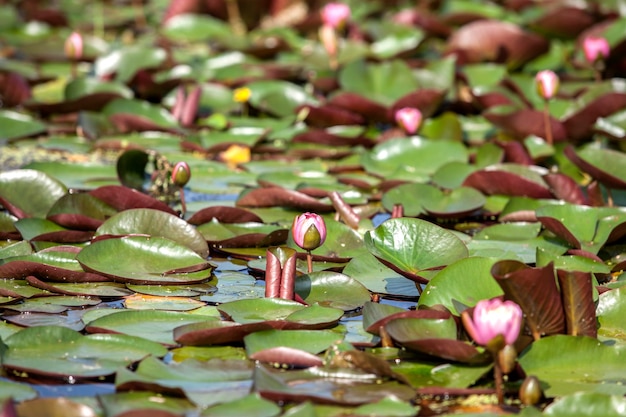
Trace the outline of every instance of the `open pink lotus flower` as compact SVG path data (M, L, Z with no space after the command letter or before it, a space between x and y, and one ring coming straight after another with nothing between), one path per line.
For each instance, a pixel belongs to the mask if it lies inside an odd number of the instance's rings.
M551 99L557 93L559 85L559 78L553 71L549 70L544 70L537 73L535 79L538 92L540 96L546 100Z
M467 331L474 340L479 344L485 346L491 341L499 335L503 336L506 345L512 345L517 339L520 332L523 316L522 310L519 305L511 301L503 301L498 298L490 300L482 300L477 303L474 309L472 318L467 315L463 315L463 322Z
M64 46L65 54L68 58L73 59L80 59L83 54L83 39L81 34L77 32L72 32L70 36L66 40Z
M422 120L422 114L420 110L416 108L408 107L397 110L394 117L399 126L403 128L408 134L415 134L421 124Z
M323 24L331 27L335 29L341 28L347 21L350 17L351 13L349 6L343 3L336 2L332 2L327 4L322 8L321 13L322 20Z
M589 36L584 39L583 44L583 49L586 59L589 63L593 63L600 59L605 59L609 56L610 52L610 47L608 42L605 38Z
M326 226L322 217L317 214L308 212L295 217L292 229L293 241L300 247L308 251L314 250L322 245L326 238Z

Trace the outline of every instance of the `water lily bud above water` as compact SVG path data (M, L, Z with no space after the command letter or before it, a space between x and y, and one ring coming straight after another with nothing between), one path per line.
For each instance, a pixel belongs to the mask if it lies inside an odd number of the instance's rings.
M335 29L339 29L343 27L350 17L351 13L350 7L343 3L336 2L332 2L327 4L322 8L321 12L321 16L323 24L331 27Z
M559 86L559 78L553 71L549 70L543 70L536 74L535 78L537 90L539 95L546 100L551 99L557 93Z
M404 129L406 133L411 134L415 134L419 128L421 124L422 120L422 114L419 109L410 107L405 107L397 110L394 117L398 125Z
M191 177L191 171L189 165L185 162L179 162L175 164L175 165L172 171L171 178L171 182L176 185L181 187L187 184Z
M584 39L583 44L583 49L586 59L589 63L593 63L601 59L605 59L609 56L610 52L610 47L608 42L605 38L589 36Z
M292 230L293 239L296 244L303 249L309 251L313 250L321 246L324 242L326 238L326 226L322 217L317 214L307 212L295 218L293 223Z
M503 337L505 345L511 345L516 341L520 331L523 317L522 311L519 305L511 301L503 301L498 298L490 300L482 300L477 303L474 309L472 318L467 314L463 314L463 322L467 331L474 340L479 344L485 346L491 341L499 336Z
M538 378L532 375L526 377L520 387L519 392L519 397L522 404L527 405L534 405L538 403L543 398L543 394L540 382Z
M81 34L77 32L72 32L70 36L66 40L64 45L64 49L66 57L73 59L81 59L83 52L83 39Z

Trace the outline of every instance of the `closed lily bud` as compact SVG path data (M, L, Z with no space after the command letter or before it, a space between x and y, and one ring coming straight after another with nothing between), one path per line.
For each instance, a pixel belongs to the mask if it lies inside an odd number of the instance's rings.
M497 359L501 369L504 374L508 374L514 370L517 359L517 352L514 347L515 346L509 345L505 345L498 353Z
M422 120L422 114L419 109L410 107L405 107L397 110L394 117L397 124L404 129L406 133L411 134L415 134L419 128L421 124Z
M189 165L185 162L179 162L175 164L175 165L172 171L171 178L171 182L176 185L182 187L187 184L191 177L191 171Z
M350 17L351 13L350 7L343 3L336 2L332 2L327 4L322 8L321 12L321 16L323 24L331 27L335 29L340 29L343 27Z
M292 234L294 242L303 249L309 251L313 250L321 246L324 242L326 238L326 226L322 217L317 214L308 212L295 217L292 228Z
M557 93L559 86L559 78L553 71L549 70L543 70L536 74L535 80L538 93L542 98L546 100L550 100Z
M602 60L607 58L610 53L610 47L608 42L605 38L589 36L584 39L583 44L583 49L585 56L586 60L590 63L594 63L598 60Z
M522 404L527 405L534 405L538 403L543 398L543 394L540 382L538 378L534 376L527 376L520 387L519 392L519 397Z
M76 32L72 32L70 36L66 40L64 45L64 49L66 57L76 60L81 58L83 54L83 39L80 33Z
M519 305L511 301L503 301L498 298L490 300L482 300L477 303L475 307L471 319L467 313L462 314L463 323L470 336L480 345L486 346L494 339L499 336L504 339L504 345L513 345L519 335L523 318L523 314Z

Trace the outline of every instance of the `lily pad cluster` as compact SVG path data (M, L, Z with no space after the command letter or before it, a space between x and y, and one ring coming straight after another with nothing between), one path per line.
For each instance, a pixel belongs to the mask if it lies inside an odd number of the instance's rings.
M623 72L626 43L619 2L501 2L458 0L427 2L348 1L350 16L334 33L337 50L328 50L322 37L322 2L265 0L256 2L175 0L168 2L14 3L0 9L0 99L0 207L0 397L7 415L41 415L56 411L65 415L214 415L319 416L348 415L400 416L518 412L522 415L619 415L624 408L624 263L626 226L625 85ZM481 301L498 297L516 302L524 313L524 325L515 346L519 356L505 386L506 404L495 405L490 355L464 331L460 316ZM286 248L297 251L295 299L265 298L266 255ZM325 243L312 251L312 271L290 232L294 216L310 211L325 217ZM535 89L535 74L548 68L560 77L559 93L546 103ZM544 398L534 407L520 404L518 390L528 374L538 378ZM587 62L583 48L587 37L605 38L611 51L599 61ZM408 133L396 120L397 110L416 109L421 118L416 131ZM179 160L184 165L184 180L168 185ZM74 46L67 57L64 46L70 36Z

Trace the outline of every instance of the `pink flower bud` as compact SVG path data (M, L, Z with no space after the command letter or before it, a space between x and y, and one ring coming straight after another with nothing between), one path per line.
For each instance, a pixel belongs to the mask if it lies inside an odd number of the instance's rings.
M546 100L550 99L557 93L559 86L559 78L553 71L549 70L543 70L536 74L535 80L536 82L537 90L540 96Z
M189 165L185 162L179 162L175 164L175 165L172 171L171 178L172 183L181 187L188 183L191 177L191 171Z
M395 114L395 119L399 126L403 128L408 134L412 134L416 133L422 121L422 113L416 108L408 107L398 109Z
M68 58L77 60L81 58L83 53L83 39L80 33L76 32L72 32L70 36L66 40L64 46L65 54Z
M351 11L348 5L341 3L336 2L332 2L327 4L322 8L321 13L322 21L324 25L327 25L335 29L341 28L347 21L350 17Z
M463 322L467 331L474 340L479 344L485 346L491 341L499 335L503 336L506 345L512 345L517 339L520 332L523 316L520 306L511 301L503 301L498 298L490 300L482 300L477 303L473 312L473 319L466 314L463 315Z
M609 56L610 52L610 47L607 40L601 37L595 37L589 36L584 39L583 43L583 47L584 53L586 58L589 63L593 63L600 59L605 59Z
M294 242L300 247L308 251L314 250L322 245L326 238L326 226L322 217L317 214L308 212L295 217L292 228L292 234Z

